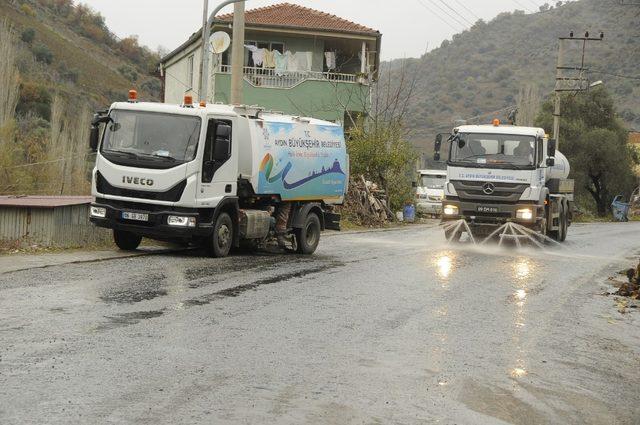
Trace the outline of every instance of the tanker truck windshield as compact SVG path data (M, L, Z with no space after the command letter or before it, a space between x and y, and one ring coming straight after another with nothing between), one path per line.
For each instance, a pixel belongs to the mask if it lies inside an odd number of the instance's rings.
M522 169L531 169L535 168L534 160L535 156L535 138L531 136L520 135L492 134L459 133L452 143L449 164L466 167Z
M113 110L110 115L110 120L106 125L101 153L109 160L122 165L158 168L169 168L194 159L196 153L198 140L200 133L201 120L199 117L134 111Z

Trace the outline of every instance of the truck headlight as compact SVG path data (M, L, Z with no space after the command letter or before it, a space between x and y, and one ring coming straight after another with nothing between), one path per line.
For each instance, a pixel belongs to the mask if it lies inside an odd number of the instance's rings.
M92 206L90 208L90 215L91 217L104 218L106 217L106 208L102 207Z
M169 226L188 227L196 227L196 218L189 216L175 216L171 215L167 217L167 223Z
M458 215L459 210L457 206L453 205L445 205L443 209L444 216L445 215L451 216L455 215Z
M532 209L528 208L523 208L525 209L518 209L516 212L516 217L517 219L526 220L531 220L533 217L533 213Z

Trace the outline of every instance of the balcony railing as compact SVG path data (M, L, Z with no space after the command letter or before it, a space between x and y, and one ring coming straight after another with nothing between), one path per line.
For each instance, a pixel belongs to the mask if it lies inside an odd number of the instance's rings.
M338 83L366 83L367 79L354 74L349 74L329 72L307 71L283 71L281 75L277 75L275 69L252 67L243 67L244 80L255 87L276 88L292 88L307 80L328 81ZM231 74L231 65L219 65L217 73Z

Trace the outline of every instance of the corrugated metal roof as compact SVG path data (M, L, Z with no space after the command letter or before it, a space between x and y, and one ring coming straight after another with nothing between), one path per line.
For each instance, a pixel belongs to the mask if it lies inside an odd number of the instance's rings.
M15 207L49 208L52 208L66 206L87 204L93 202L94 198L91 196L0 196L0 207L4 206Z

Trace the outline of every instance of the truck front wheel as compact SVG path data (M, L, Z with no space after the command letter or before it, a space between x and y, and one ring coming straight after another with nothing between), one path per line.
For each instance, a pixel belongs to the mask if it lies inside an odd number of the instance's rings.
M231 218L227 213L223 212L217 217L214 228L213 233L207 240L206 247L208 254L214 257L224 257L228 255L233 242L233 226Z
M136 250L141 243L142 237L133 233L127 231L119 230L114 229L113 234L115 243L119 249L127 251L132 251Z
M297 250L298 253L308 255L312 254L316 250L319 243L321 230L321 225L318 216L314 213L309 213L306 218L303 228L297 229L295 231Z

